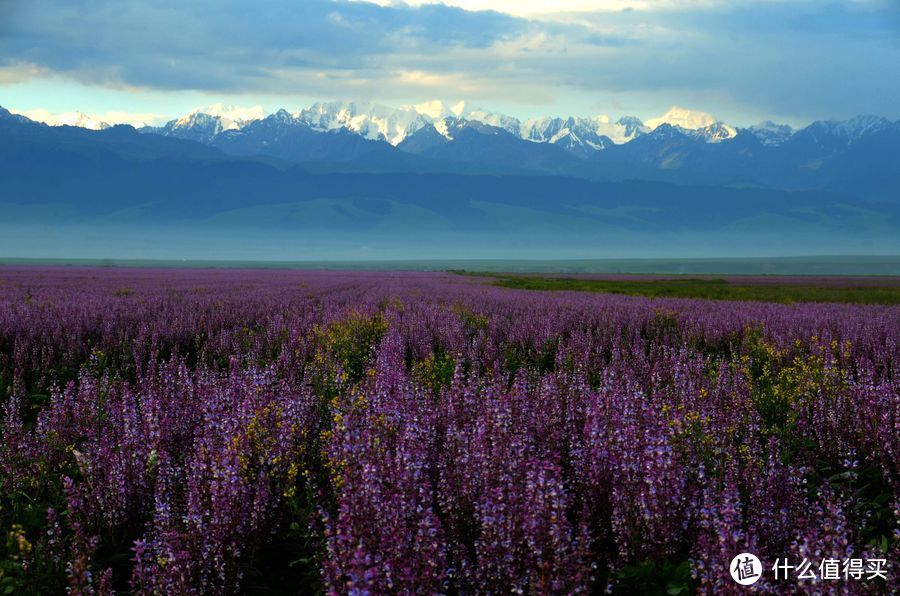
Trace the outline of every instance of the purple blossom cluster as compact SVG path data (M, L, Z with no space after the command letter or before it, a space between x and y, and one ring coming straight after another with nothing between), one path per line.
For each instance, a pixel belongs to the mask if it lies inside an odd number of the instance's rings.
M479 279L432 273L6 268L0 271L0 588L43 593L222 594L268 589L338 593L577 593L603 590L738 593L727 567L737 553L752 552L770 569L777 559L883 558L895 563L900 553L900 309L891 306L785 305L519 291L494 287ZM882 592L900 589L897 572L889 563L887 581L826 583L777 580L770 572L753 586L757 592Z

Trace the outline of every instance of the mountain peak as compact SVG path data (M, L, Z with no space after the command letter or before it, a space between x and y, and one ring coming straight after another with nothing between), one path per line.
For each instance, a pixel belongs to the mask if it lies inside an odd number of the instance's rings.
M298 119L321 131L333 131L346 130L360 135L367 139L386 141L395 146L411 134L431 122L431 119L420 114L413 105L397 109L374 103L350 101L352 102L318 102L297 114ZM432 105L431 109L439 109L439 106Z
M736 138L738 130L705 112L674 106L660 117L645 121L633 116L624 116L614 120L603 114L588 117L570 116L561 117L543 116L523 120L497 112L480 109L463 101L452 103L436 100L396 108L363 100L317 102L294 113L283 109L267 115L261 106L242 107L220 103L199 107L162 127L144 126L142 132L151 132L213 144L219 135L241 131L252 123L265 121L265 126L254 127L253 134L277 136L288 129L303 128L313 132L351 133L370 141L381 141L397 146L420 130L433 128L436 134L452 140L460 133L470 129L494 136L502 131L520 140L558 145L583 158L591 157L596 151L627 143L650 132L658 139L676 139L681 137L706 143L716 143ZM894 129L898 124L881 117L859 116L843 121L817 121L804 130L804 136L825 144L851 143L868 135ZM110 125L96 117L80 112L53 114L39 110L25 112L9 111L52 126L66 125L98 130L107 129ZM787 125L766 122L740 130L744 134L754 136L764 146L779 146L795 135L795 131ZM110 122L118 122L116 115L110 115Z
M652 130L663 124L668 124L688 130L694 130L703 129L713 125L718 121L711 114L700 111L695 111L673 105L664 115L657 118L653 118L646 121L646 125Z
M291 122L295 119L296 115L289 112L286 109L282 108L273 113L267 118L272 118L278 121L283 123L287 123Z
M763 145L770 146L779 146L789 139L794 133L793 129L790 125L784 124L778 124L769 120L750 127L747 130L759 140Z
M110 127L110 125L99 118L77 111L61 113L52 113L46 110L39 109L37 110L10 110L11 114L23 116L31 120L44 123L50 126L69 126L83 128L91 130L102 130Z
M196 108L188 115L203 114L236 122L244 123L264 118L267 115L264 109L259 105L248 107L243 107L232 105L228 105L221 102L210 105Z
M410 106L405 106L401 109L409 109L419 114L436 120L450 115L450 110L442 100L433 100Z
M0 106L0 120L4 120L11 121L19 123L31 122L27 117L14 113Z
M734 138L737 134L737 130L732 126L725 124L720 121L717 121L712 124L695 131L694 132L698 137L709 143L715 143Z
M633 116L625 116L618 119L615 124L622 130L622 134L618 138L614 136L609 136L612 140L618 143L624 143L636 137L646 133L650 130L641 119Z
M462 117L465 113L468 107L465 101L460 101L453 105L449 105L441 100L432 100L418 104L405 106L400 109L405 109L413 111L420 115L427 117L434 121L448 117Z
M860 115L847 120L844 124L851 139L855 140L869 133L880 131L891 126L891 121L886 118L872 115Z

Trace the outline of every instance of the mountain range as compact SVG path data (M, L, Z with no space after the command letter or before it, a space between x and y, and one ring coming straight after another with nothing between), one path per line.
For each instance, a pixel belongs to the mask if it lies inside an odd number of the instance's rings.
M160 127L113 125L77 113L46 124L0 109L0 253L33 249L35 230L52 230L51 243L85 253L114 241L139 254L221 256L239 229L263 259L282 246L285 258L319 257L406 256L411 251L424 256L490 256L637 255L640 251L718 254L841 252L896 253L900 247L900 123L866 115L845 121L820 121L798 130L769 122L749 128L733 127L705 113L674 108L659 119L539 118L524 121L460 104L433 102L395 109L363 102L329 102L295 112L213 106L195 110Z
M141 133L200 142L232 156L271 158L317 171L490 173L534 175L548 174L600 180L644 179L683 183L771 187L795 190L817 188L859 192L870 198L891 198L900 180L890 154L900 138L900 123L873 116L861 116L845 121L818 121L800 130L770 122L746 128L733 127L706 113L674 107L661 117L643 122L635 117L623 117L613 122L607 117L544 117L525 120L470 107L464 102L451 105L436 101L395 109L367 102L319 102L293 113L283 109L267 115L261 107L241 108L219 104L197 109L160 127L141 126ZM50 124L103 130L111 127L97 118L76 112L43 117Z
M535 118L523 121L505 115L470 108L463 102L454 105L432 102L395 109L364 102L326 102L293 113L283 110L265 116L260 108L242 109L218 105L196 110L161 127L143 127L140 132L197 141L235 156L268 156L319 171L512 173L525 175L548 174L600 180L647 179L681 183L770 187L795 190L817 188L864 192L867 197L890 198L900 183L895 160L891 163L890 151L900 143L900 123L873 116L862 116L845 121L819 121L799 130L769 122L747 128L733 127L705 113L676 108L645 123L634 117L624 117L612 122L606 117Z

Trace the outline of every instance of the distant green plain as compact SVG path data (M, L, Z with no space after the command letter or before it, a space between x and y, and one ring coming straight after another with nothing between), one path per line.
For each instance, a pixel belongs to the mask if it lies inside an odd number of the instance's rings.
M662 274L699 276L704 275L729 276L733 275L798 276L900 276L900 255L713 258L677 258L657 259L643 258L599 259L417 259L393 260L268 260L136 259L105 258L13 258L0 256L0 265L32 265L172 268L238 268L350 270L433 271L462 270L472 272L494 272L500 274L576 274L595 273L618 274Z
M755 282L711 278L627 280L593 279L558 277L543 277L520 275L504 275L495 277L494 285L515 289L549 291L574 291L615 294L661 298L694 298L718 300L734 300L784 303L817 302L871 304L900 304L900 284L887 279L881 284L877 282L854 285L852 278L842 285L820 284L793 281L781 283L775 281Z

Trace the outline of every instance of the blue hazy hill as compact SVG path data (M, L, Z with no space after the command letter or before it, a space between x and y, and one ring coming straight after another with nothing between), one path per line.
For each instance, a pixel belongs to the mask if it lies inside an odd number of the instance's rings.
M591 254L601 250L630 255L649 250L673 254L758 254L849 253L892 254L899 250L900 205L895 186L900 135L890 128L852 143L852 148L838 152L828 145L838 133L828 129L812 139L800 136L773 150L742 134L727 143L708 144L663 129L601 154L596 163L575 156L558 146L533 144L483 127L470 127L446 143L415 135L406 142L421 142L417 151L340 134L299 131L276 152L257 151L249 136L216 145L140 132L125 125L98 131L41 125L2 111L0 119L0 250L10 256L43 229L46 243L84 249L89 236L95 245L169 242L173 251L202 237L213 256L239 231L265 255L276 246L294 252L327 247L401 257L427 250L430 256L456 255L461 250L487 255L538 253L548 257ZM807 174L810 156L819 154L819 167ZM467 157L477 161L477 167L465 168Z

